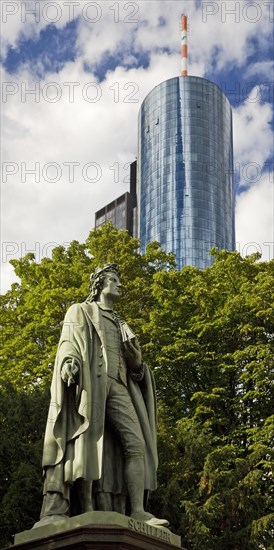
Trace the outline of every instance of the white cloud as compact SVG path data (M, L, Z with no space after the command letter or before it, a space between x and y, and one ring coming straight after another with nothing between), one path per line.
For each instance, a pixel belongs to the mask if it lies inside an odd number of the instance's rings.
M109 74L105 81L99 85L93 75L83 72L82 63L69 63L58 75L49 75L42 81L36 83L37 95L24 95L24 87L35 90L35 82L26 69L12 78L12 83L18 92L7 97L3 133L4 147L3 161L7 163L6 169L16 173L7 176L2 189L2 209L5 215L2 231L2 239L11 259L32 250L36 251L37 259L47 251L47 244L51 242L62 243L77 239L82 242L94 225L94 212L129 188L124 181L130 172L124 166L135 159L137 143L137 118L141 97L140 87L136 82L136 69L127 71L121 68ZM73 182L69 182L69 168L67 163L75 162ZM4 285L10 275L10 268L4 265ZM61 98L55 103L50 103L50 99L61 90ZM74 101L70 102L68 82L76 84L70 87L71 95L74 88ZM60 176L57 182L49 181L57 175L56 167ZM36 164L36 176L25 171L34 169ZM146 80L145 71L141 70L142 80ZM10 77L3 72L3 81ZM90 101L98 97L97 103Z
M1 2L1 54L5 59L9 46L16 49L20 40L29 39L37 40L42 29L53 23L57 28L61 28L74 19L74 17L81 16L81 4L69 7L68 2L59 1L51 2L47 0L14 0L9 1Z
M251 41L258 31L261 47L265 46L269 28L266 13L256 25L242 19L234 26L229 18L222 22L221 6L213 16L196 9L194 1L180 3L173 1L119 2L103 2L91 3L101 7L100 19L92 24L87 17L97 19L96 11L83 12L86 1L75 7L75 15L79 15L77 47L78 55L76 61L67 63L59 73L50 72L39 81L35 77L31 66L24 65L12 76L2 69L2 81L8 82L2 122L3 152L2 158L16 173L7 177L2 193L2 209L5 214L2 237L5 244L6 260L21 256L28 251L35 251L38 259L50 251L49 243L61 244L76 239L83 241L94 224L94 212L129 188L124 180L128 173L124 166L137 155L137 117L142 100L157 83L180 74L180 12L187 12L190 20L189 42L190 58L189 73L202 76L215 64L222 69L233 64L244 65ZM234 111L235 162L263 164L270 153L272 146L270 124L272 110L270 105L247 100ZM253 240L263 243L267 233L266 220L271 217L270 190L264 178L253 182L253 187L237 199L237 227L239 238L243 243L250 242L249 230ZM3 25L5 45L17 46L20 36L35 38L48 23L43 16L36 24L33 16L28 15L25 23L15 14L8 17L8 23ZM103 59L106 50L113 52L120 51L120 62L127 63L138 56L138 52L149 52L149 68L126 68L120 66L107 72L105 79L100 85L91 69ZM62 2L58 2L61 8L61 19L55 23L61 29L69 20L69 12ZM3 292L11 280L11 269L5 261L2 282ZM24 183L24 168L31 169L38 163L37 182L34 175L26 174ZM69 182L69 168L67 163L76 162L73 182ZM253 214L255 201L259 201L261 215L257 218ZM57 182L47 181L56 174L56 166L61 177ZM37 97L24 92L37 87ZM83 71L85 62L91 67L90 73ZM92 183L86 180L97 176L99 180ZM88 163L95 163L89 169L85 168ZM167 47L170 53L162 53Z
M246 68L244 76L247 78L252 76L257 75L264 77L268 82L269 80L269 76L271 81L274 73L274 61L270 60L266 60L268 61L259 61L251 65Z
M233 122L234 130L234 161L242 166L254 163L262 169L264 164L273 153L273 133L271 127L273 113L273 109L270 103L261 103L261 91L260 87L256 87L250 92L249 96L244 103L234 110ZM244 181L244 177L242 183L247 184L252 181Z
M224 70L225 68L240 67L246 64L247 57L259 50L262 51L266 48L272 35L272 18L268 8L264 3L260 5L259 3L222 1L224 2L203 2L201 10L197 10L193 20L191 19L191 28L193 31L190 36L190 42L194 60L203 60L207 69ZM255 7L252 11L252 3Z
M100 62L107 51L114 53L123 44L124 49L154 52L159 48L169 48L173 51L180 52L180 16L183 11L189 17L189 50L191 62L195 65L201 63L206 71L216 67L219 71L227 66L245 66L247 56L259 49L264 50L269 44L269 37L272 33L271 8L267 3L235 2L232 7L231 1L201 3L201 7L197 9L194 0L187 1L180 3L176 0L150 0L131 2L113 2L109 0L94 2L83 1L77 5L62 1L50 2L43 0L38 2L17 0L6 4L11 5L7 14L7 8L2 8L2 17L5 22L2 26L2 32L5 48L9 45L16 47L20 38L38 37L40 31L52 21L56 27L61 28L74 18L78 18L78 37L77 44L78 50L85 62L92 65ZM36 13L25 13L24 4L30 12L36 3Z
M257 252L262 253L262 260L268 261L274 258L274 229L273 225L274 215L274 191L273 174L267 171L255 185L237 197L236 210L236 232L237 250L244 256Z

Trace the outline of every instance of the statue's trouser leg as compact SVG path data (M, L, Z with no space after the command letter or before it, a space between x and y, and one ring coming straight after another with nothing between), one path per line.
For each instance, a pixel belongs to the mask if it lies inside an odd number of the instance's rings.
M81 513L90 512L88 511L93 511L92 494L92 482L81 478L76 481L77 490L81 509Z
M125 462L125 479L131 506L131 512L143 511L144 488L145 472L144 465L145 445L139 421L130 396L126 387L115 380L108 378L108 395L106 405L106 413L108 421L117 434L121 442L124 454Z
M96 494L96 501L97 509L101 511L113 511L113 495L110 493L101 491Z
M145 474L144 469L144 458L135 456L127 456L125 463L125 480L129 495L131 507L131 514L141 512L144 510L143 504L144 502L144 478Z
M126 514L126 496L120 493L116 494L108 492L102 491L97 491L95 499L96 505L96 509L103 511L113 511L117 512L121 514Z

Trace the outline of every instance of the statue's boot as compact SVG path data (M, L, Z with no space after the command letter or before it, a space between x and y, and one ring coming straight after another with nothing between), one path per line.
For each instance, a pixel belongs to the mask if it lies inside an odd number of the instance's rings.
M145 522L156 527L167 527L170 525L168 520L164 519L158 518L149 513L145 511L141 511L143 512L135 512L131 513L131 517L134 519Z
M94 511L92 500L92 481L84 480L85 479L81 479L77 480L77 490L81 509L81 513L90 512L90 511Z
M144 510L143 502L144 500L144 480L145 476L144 463L144 457L134 456L130 457L127 457L125 467L125 476L131 507L131 518L148 523L155 526L162 526L169 527L169 520L157 518Z

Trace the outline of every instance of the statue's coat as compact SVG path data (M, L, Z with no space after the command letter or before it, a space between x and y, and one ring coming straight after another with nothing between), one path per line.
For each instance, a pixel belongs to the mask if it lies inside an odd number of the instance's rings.
M123 479L114 479L118 472L117 455L122 456L119 442L112 436L105 446L105 414L107 369L106 338L100 309L95 302L72 305L69 309L65 317L56 357L51 388L51 401L46 428L42 463L44 470L50 469L51 474L46 481L46 490L64 493L64 487L78 479L97 480L101 478L103 473L104 485L102 489L106 491L120 492L124 484ZM146 445L145 462L145 490L154 490L156 486L157 454L156 439L156 402L154 381L149 369L145 365L145 374L140 386L128 375L128 389L138 416ZM61 378L61 369L64 362L73 357L80 366L77 382L68 387ZM108 467L103 467L104 446L108 452L106 463ZM115 467L116 475L110 467L112 463ZM119 477L123 476L121 467Z

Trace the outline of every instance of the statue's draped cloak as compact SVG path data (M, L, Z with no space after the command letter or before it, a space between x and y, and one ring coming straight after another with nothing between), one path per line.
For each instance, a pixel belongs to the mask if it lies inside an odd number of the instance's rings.
M56 357L51 388L51 400L46 428L42 463L46 476L45 490L65 493L69 485L79 478L90 480L99 480L98 490L120 494L124 490L123 467L123 457L120 443L112 432L108 432L105 426L105 414L107 371L106 339L101 311L97 304L93 302L72 305L65 316ZM139 420L145 442L145 490L154 490L156 486L157 455L156 438L156 404L154 378L146 365L144 378L139 385L128 375L128 389ZM61 369L64 362L73 357L80 367L77 382L69 387L61 380Z

